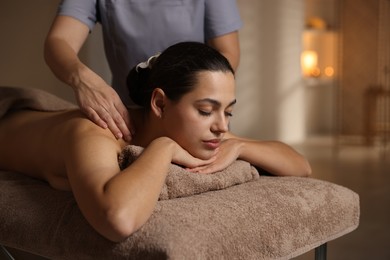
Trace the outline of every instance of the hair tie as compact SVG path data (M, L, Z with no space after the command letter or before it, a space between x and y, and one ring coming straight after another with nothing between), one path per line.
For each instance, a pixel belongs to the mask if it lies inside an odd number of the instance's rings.
M144 69L148 68L151 69L152 69L152 67L154 63L155 59L157 59L159 57L160 53L157 53L157 54L150 57L147 61L139 63L136 67L136 69L135 67L137 73L139 72L138 70L139 68Z

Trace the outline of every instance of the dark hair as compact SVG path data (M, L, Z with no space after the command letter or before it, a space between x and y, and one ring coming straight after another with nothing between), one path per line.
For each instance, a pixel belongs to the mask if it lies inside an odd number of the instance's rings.
M127 79L127 86L129 90L130 96L134 103L145 108L149 108L151 94L155 88L160 88L164 91L168 98L174 101L178 100L185 94L191 91L197 82L197 73L204 71L213 71L230 72L234 74L234 71L226 58L213 48L202 43L194 42L182 42L169 47L156 58L152 58L142 66L135 66L129 73Z

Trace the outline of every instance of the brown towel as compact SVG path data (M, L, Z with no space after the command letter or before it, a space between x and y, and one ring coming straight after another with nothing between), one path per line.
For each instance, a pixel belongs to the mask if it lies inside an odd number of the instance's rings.
M42 90L31 88L9 87L5 87L1 86L0 89L0 119L10 111L22 110L23 109L28 109L40 111L60 111L68 109L73 109L77 107L75 105L60 98L56 96Z
M344 235L357 228L359 221L359 196L354 192L341 186L316 179L293 177L267 177L261 176L258 180L220 190L182 198L158 201L153 214L143 227L121 243L113 243L98 235L83 217L71 192L65 192L52 189L47 183L13 172L0 171L0 244L20 249L57 260L80 259L86 260L109 259L121 260L132 259L153 260L158 259L165 260L232 259L236 260L273 259L285 260L293 258L319 245Z
M171 164L165 185L164 185L160 194L159 200L164 200L189 196L202 193L208 191L224 189L231 186L259 179L259 174L255 168L245 161L237 160L224 170L211 174L200 174L187 171L181 167L173 164ZM135 160L143 150L143 148L138 146L129 145L123 149L118 159L121 169L125 168Z

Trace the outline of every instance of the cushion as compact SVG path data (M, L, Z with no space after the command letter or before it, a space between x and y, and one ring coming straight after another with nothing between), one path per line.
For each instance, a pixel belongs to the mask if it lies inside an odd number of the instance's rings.
M348 188L324 181L311 178L262 176L256 180L227 188L186 197L158 201L157 205L151 217L143 227L121 243L114 243L99 235L88 223L82 215L71 192L54 190L47 183L17 173L0 171L0 244L53 259L281 259L289 259L354 230L359 225L359 196Z

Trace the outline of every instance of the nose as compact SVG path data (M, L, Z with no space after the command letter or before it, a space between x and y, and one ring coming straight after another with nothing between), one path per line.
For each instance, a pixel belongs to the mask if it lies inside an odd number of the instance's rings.
M224 133L228 131L228 120L224 113L220 115L219 115L215 120L211 128L211 131L214 133Z

